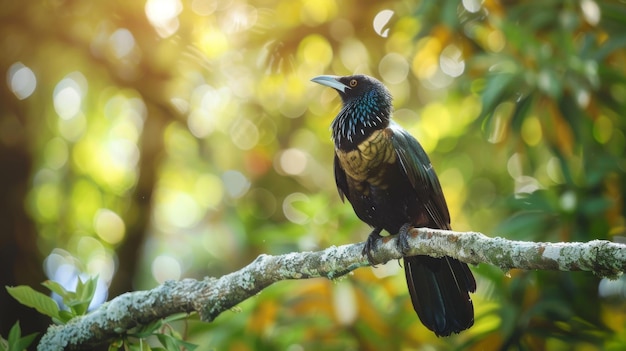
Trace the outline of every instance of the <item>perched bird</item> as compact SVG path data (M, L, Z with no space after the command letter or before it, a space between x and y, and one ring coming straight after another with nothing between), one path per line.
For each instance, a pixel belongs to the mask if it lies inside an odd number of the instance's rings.
M336 89L342 100L342 109L332 122L332 137L335 147L334 167L335 179L341 199L347 198L359 218L373 228L366 242L364 252L372 262L370 251L374 246L382 230L399 235L399 246L405 246L410 227L425 227L450 230L450 217L441 186L427 154L415 138L391 120L392 110L392 98L386 87L379 81L369 76L359 75L341 77L321 75L311 81ZM467 264L450 257L434 258L427 256L410 256L404 258L404 267L409 291L413 306L423 324L438 336L447 336L453 333L458 333L472 326L474 321L473 305L468 293L476 290L476 282Z

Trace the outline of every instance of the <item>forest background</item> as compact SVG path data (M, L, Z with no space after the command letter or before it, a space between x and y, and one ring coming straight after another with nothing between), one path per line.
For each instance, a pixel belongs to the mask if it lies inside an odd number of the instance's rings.
M622 1L421 1L153 0L145 1L52 1L4 2L0 8L0 70L6 79L0 87L0 286L26 284L45 292L40 283L49 278L71 288L79 277L99 276L95 304L128 291L148 289L169 279L223 275L243 267L261 253L276 254L317 249L365 240L369 230L338 197L334 184L329 126L341 103L334 92L309 82L315 75L364 73L380 78L394 95L395 120L417 137L431 157L450 207L453 229L521 240L556 241L620 240L624 235L626 72L626 4ZM194 318L173 325L201 350L219 349L242 350L365 350L415 348L424 346L484 349L626 349L626 280L607 281L586 273L502 270L485 264L473 267L480 288L473 296L476 313L475 327L459 335L439 340L422 326L412 310L400 265L393 261L381 267L360 269L338 281L318 279L277 283L208 324ZM0 334L6 338L9 328L19 319L23 332L44 332L51 320L17 303L4 289L0 289Z

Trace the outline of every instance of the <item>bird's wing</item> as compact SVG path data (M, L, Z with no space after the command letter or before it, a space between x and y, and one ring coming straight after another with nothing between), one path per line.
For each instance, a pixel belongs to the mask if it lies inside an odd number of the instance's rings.
M416 139L405 130L393 123L388 128L391 132L391 136L392 144L398 157L401 166L404 172L423 203L433 222L441 229L450 229L450 217L448 209L439 180L425 151Z
M348 186L346 174L342 167L341 167L339 159L337 155L335 155L334 160L334 169L335 179L339 195L342 201L345 201L345 197L349 191Z

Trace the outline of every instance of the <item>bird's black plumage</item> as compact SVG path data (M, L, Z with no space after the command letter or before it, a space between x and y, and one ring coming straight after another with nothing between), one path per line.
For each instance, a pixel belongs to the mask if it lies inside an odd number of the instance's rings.
M344 77L324 76L313 78L314 82L334 88L342 99L342 108L332 123L332 135L335 146L334 170L336 183L342 200L347 198L359 218L374 228L367 241L364 252L369 257L371 248L382 230L406 238L408 226L450 229L450 217L445 199L438 179L427 155L417 140L406 131L390 120L392 113L391 95L385 86L374 78L362 74ZM445 336L462 331L472 326L474 319L473 305L468 293L476 290L474 277L466 264L450 257L434 258L427 256L404 257L405 274L413 306L423 324L439 336Z

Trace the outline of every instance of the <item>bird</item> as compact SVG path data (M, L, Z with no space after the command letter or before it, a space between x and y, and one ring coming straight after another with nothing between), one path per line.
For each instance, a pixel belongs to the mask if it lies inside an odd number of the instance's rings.
M391 94L384 84L370 76L358 74L349 76L320 75L310 80L314 82L334 89L342 99L342 107L330 125L335 149L334 162L334 176L341 201L348 200L359 219L373 228L365 243L363 253L371 264L373 260L371 254L383 230L391 234L398 234L399 250L406 248L410 227L423 227L450 230L450 215L440 183L429 158L417 139L391 119L393 111ZM448 256L436 258L424 255L404 256L404 269L412 305L422 323L439 337L447 336L470 328L474 322L474 308L469 294L476 291L476 281L467 264Z

